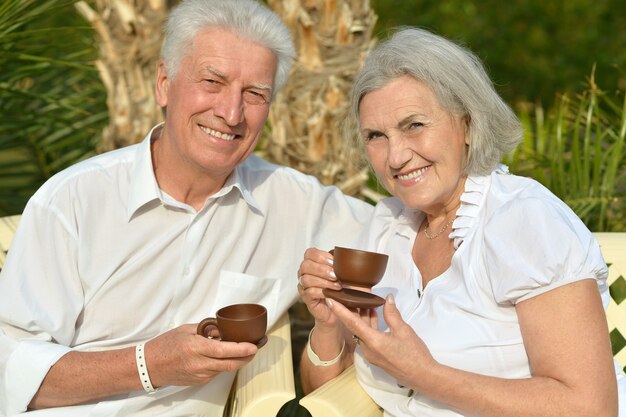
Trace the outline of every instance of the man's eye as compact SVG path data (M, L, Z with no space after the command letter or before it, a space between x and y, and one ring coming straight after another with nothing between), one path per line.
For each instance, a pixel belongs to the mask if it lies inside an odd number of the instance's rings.
M221 88L222 84L219 80L209 78L204 80L204 85L207 90L211 92L217 92Z
M409 124L409 129L414 129L419 128L423 126L423 123L419 122L413 122Z
M245 102L249 104L260 105L265 104L269 102L269 99L266 94L262 93L252 90L248 90L244 92L244 96Z

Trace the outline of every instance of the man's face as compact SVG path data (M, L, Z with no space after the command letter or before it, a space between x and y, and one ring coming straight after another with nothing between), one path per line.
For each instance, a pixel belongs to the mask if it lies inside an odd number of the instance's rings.
M160 163L168 164L167 170L178 170L187 174L209 176L213 180L224 182L237 165L246 159L253 151L267 119L277 63L275 55L268 49L256 43L239 37L224 29L212 28L198 33L187 55L183 60L175 77L171 78L166 74L163 64L159 65L156 84L157 100L161 107L167 107L165 126L160 140L167 151Z

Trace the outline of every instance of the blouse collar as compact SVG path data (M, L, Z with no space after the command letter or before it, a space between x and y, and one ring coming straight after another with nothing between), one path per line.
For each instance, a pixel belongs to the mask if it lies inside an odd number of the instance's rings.
M454 248L458 249L461 244L469 234L478 220L480 212L485 200L491 181L491 175L486 175L482 176L468 176L465 185L464 191L460 198L461 202L459 209L457 210L456 217L452 225L452 231L449 236L454 242ZM501 174L510 174L507 166L499 164L492 173Z

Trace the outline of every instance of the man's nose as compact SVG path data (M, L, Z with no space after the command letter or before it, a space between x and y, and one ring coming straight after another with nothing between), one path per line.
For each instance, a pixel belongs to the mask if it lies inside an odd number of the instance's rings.
M239 124L243 121L244 110L243 106L244 104L242 92L235 89L228 89L225 93L221 95L215 105L214 114L223 119L230 126L235 126Z

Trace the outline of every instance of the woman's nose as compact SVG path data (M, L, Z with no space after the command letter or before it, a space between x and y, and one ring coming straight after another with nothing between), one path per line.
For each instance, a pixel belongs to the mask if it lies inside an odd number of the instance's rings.
M411 160L412 156L412 152L407 142L404 138L399 135L396 135L389 137L388 142L389 146L388 157L388 162L391 168L397 169L401 168Z

